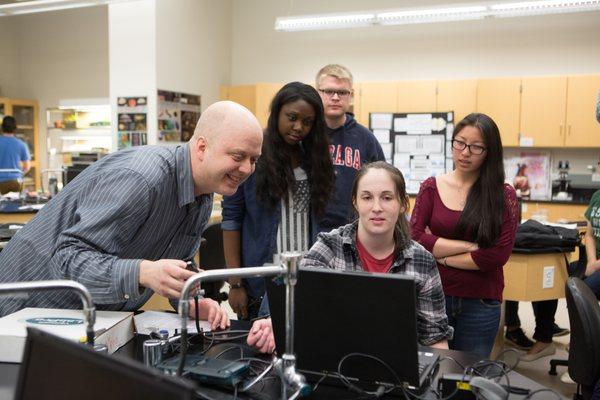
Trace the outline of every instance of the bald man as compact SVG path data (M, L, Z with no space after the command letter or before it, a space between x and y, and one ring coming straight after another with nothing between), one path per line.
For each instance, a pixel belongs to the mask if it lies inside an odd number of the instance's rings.
M198 250L202 233L212 211L213 193L232 195L254 170L262 145L262 130L257 120L247 109L233 102L219 102L210 106L201 116L193 136L188 143L172 147L148 146L119 151L103 158L87 168L70 183L15 235L0 254L0 282L16 282L55 279L72 279L88 287L99 310L133 311L142 306L154 292L172 299L178 299L184 283L193 273L186 270L184 260L191 259ZM82 308L78 295L60 292L37 292L26 298L0 298L0 317L26 307L65 308ZM229 320L217 303L208 298L200 301L200 318L209 320L214 328L229 326Z

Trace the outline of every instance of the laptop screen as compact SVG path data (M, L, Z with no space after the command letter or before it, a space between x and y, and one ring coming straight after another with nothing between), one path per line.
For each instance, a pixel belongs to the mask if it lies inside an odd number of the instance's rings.
M416 315L415 308L416 292L414 278L395 274L376 274L308 268L300 268L295 293L295 315L294 344L298 370L319 373L337 373L340 360L349 354L358 352L381 359L391 367L403 383L419 386L419 378ZM281 280L267 280L267 289L276 345L279 355L285 351L285 286ZM342 374L363 381L397 383L396 378L381 364L366 357L351 357L343 361Z
M22 400L49 398L98 400L115 399L166 400L193 399L194 387L190 384L164 375L132 360L128 360L121 357L94 352L87 347L33 328L28 328L28 335L23 357L15 399Z

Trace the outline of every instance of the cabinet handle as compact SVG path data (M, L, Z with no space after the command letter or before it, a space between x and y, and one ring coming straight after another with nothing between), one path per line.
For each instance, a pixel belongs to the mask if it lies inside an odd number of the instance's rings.
M562 136L563 134L563 125L561 125L563 124L559 125L559 136Z
M568 125L567 137L568 136L572 135L571 134L571 125Z

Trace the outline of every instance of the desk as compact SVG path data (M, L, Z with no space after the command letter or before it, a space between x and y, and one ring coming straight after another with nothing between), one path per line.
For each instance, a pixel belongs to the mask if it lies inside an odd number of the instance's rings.
M568 274L563 253L519 254L512 253L504 269L504 275L505 285L503 293L504 300L525 301L535 301L556 299L565 297L564 289ZM567 254L567 259L570 259L570 254Z
M20 210L20 207L24 204L20 201L2 201L0 204L0 224L11 223L26 223L33 218L36 214L38 210ZM25 205L33 205L35 204L29 203L25 203Z
M0 400L8 400L13 398L16 386L20 364L0 363ZM315 392L308 399L356 398L360 395L349 392L342 388L321 384ZM136 336L133 340L120 349L117 354L140 360L142 352L142 343L146 336ZM510 385L535 390L543 388L544 387L514 371L509 373ZM447 350L434 350L444 356L450 356L465 366L476 361L475 357L469 353ZM214 399L232 399L233 395L226 391L213 388L201 388L202 392ZM259 383L261 397L277 398L279 391L278 386L271 383L262 388ZM440 365L439 377L444 373L462 373L459 367L450 361L443 361ZM249 329L249 323L237 321L232 321L232 329ZM230 352L222 358L236 358L235 352ZM509 399L522 399L523 396L510 395ZM248 395L240 394L238 399L249 399ZM433 393L426 397L434 399Z

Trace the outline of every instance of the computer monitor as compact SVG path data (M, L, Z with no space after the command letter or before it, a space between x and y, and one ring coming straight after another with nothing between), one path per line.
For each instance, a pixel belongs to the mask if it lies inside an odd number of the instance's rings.
M63 400L79 399L94 400L121 399L157 400L186 400L194 398L194 386L190 383L167 376L140 363L117 356L94 352L87 346L67 340L34 328L28 328L28 334L23 356L15 399L20 400L51 398L59 398Z
M364 382L408 385L419 388L423 386L438 356L429 352L419 352L417 338L416 289L413 277L396 274L376 274L315 268L300 268L295 293L294 351L297 359L297 366L312 382L325 375L335 375L341 359L350 353L360 353L376 357L390 366L397 378L378 362L362 356L347 358L342 367L342 375ZM280 279L267 280L266 284L277 351L281 355L285 349L285 287Z

